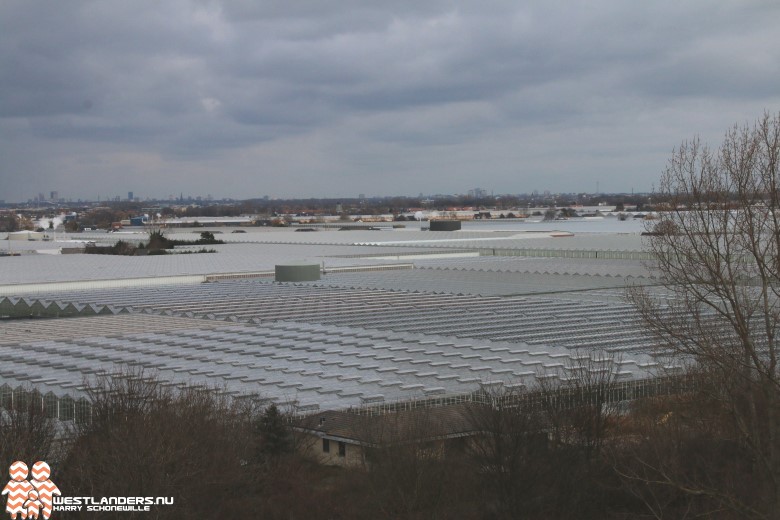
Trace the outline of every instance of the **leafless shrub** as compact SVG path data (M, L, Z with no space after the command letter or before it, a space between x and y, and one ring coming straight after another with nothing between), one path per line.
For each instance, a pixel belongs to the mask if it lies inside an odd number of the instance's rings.
M12 462L19 460L24 461L31 467L34 462L41 460L53 462L60 457L60 452L57 435L57 424L45 414L41 394L33 389L16 390L16 398L12 406L0 410L0 467L4 474Z
M101 376L88 384L87 392L92 402L91 420L79 425L60 478L68 494L86 496L160 496L173 497L176 505L155 508L153 518L181 518L196 515L223 516L241 505L245 507L256 494L257 479L253 472L252 458L255 452L251 410L212 389L173 389L138 371L128 370L117 374Z
M367 442L365 473L367 486L372 502L379 510L371 516L378 514L385 518L417 518L421 519L450 518L456 515L465 518L468 513L463 509L457 510L452 508L453 503L463 498L459 494L468 483L468 475L464 469L464 444L459 436L468 428L463 408L456 406L444 408L417 409L386 414L378 417L360 417L362 427L359 435Z

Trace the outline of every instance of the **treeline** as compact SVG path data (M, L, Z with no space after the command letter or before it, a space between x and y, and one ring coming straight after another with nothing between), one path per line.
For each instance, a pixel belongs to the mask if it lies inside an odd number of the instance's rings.
M254 402L230 398L213 390L175 389L145 375L130 373L99 377L86 386L92 404L91 419L72 425L56 424L42 413L39 399L22 400L0 415L0 463L47 461L53 468L52 478L65 496L147 496L174 497L174 505L154 506L152 518L385 519L482 519L777 518L775 490L759 460L750 456L723 396L723 382L709 379L706 373L695 374L694 388L668 396L637 400L624 410L597 399L575 407L564 405L553 389L538 388L550 398L538 400L536 406L520 406L505 392L486 393L486 404L463 405L459 412L470 421L469 435L431 436L437 427L431 409L362 418L362 425L373 432L363 463L349 467L325 467L306 455L317 438L296 433L294 426L300 425L274 406L259 408ZM101 513L101 518L149 518L149 513ZM600 396L615 380L610 378L595 381L594 396ZM92 513L56 513L57 518L90 518Z
M89 254L118 255L123 256L158 255L167 254L176 246L211 245L224 244L224 241L215 238L214 234L210 232L202 232L199 239L195 240L176 240L165 237L161 231L151 231L148 242L136 245L120 240L110 246L86 245L84 253ZM194 252L203 253L210 253L217 252L213 249L209 249L204 248Z
M50 210L47 216L51 218L63 213L74 212L75 218L65 223L66 231L76 232L85 228L110 229L114 223L147 213L159 213L161 219L209 217L232 217L255 215L271 218L281 215L292 214L304 216L333 215L338 211L346 215L356 215L401 214L417 208L440 211L448 211L455 207L472 207L476 211L494 210L498 212L543 207L555 207L562 208L579 205L589 206L603 203L609 206L631 206L643 211L652 210L665 200L655 193L652 200L646 195L612 194L589 195L583 194L538 195L528 194L475 197L464 195L438 195L431 199L420 197L381 197L332 199L320 198L296 199L255 199L227 202L215 201L211 202L131 201L107 201L98 207L86 206L82 203L66 205ZM33 229L32 220L41 216L39 208L31 209L19 208L0 216L0 231L14 231L18 229ZM160 204L153 210L147 207L151 204ZM151 219L157 219L157 214L150 214ZM21 220L17 217L17 213L24 215Z

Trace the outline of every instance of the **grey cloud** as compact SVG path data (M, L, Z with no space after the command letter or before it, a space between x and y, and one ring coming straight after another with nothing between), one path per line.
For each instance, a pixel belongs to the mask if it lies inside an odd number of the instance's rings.
M515 150L530 150L554 170L572 168L576 161L556 161L557 137L620 128L605 145L592 135L578 151L583 171L601 171L616 178L624 174L614 161L604 161L603 156L630 149L640 161L648 161L637 142L652 150L669 149L690 132L670 111L688 105L724 115L719 120L688 117L689 124L731 125L725 115L757 116L755 106L776 110L780 40L772 23L780 14L775 2L626 2L606 0L596 3L436 1L375 2L362 0L285 2L244 0L155 2L6 0L0 10L0 157L0 181L17 170L34 170L44 179L54 157L41 158L46 151L66 161L83 161L83 149L154 156L159 169L179 172L170 179L191 178L194 185L208 186L207 165L225 164L220 175L235 177L221 185L239 185L254 153L295 177L317 176L318 189L360 172L412 170L417 165L446 182L453 168L436 158L443 147L460 147L461 163L489 164L496 172L482 174L483 184L509 182L502 172L514 171ZM663 115L652 130L635 123L648 114ZM294 145L318 161L292 160ZM127 160L116 169L131 168L137 162ZM25 197L0 193L0 200ZM33 193L46 188L30 186L24 193ZM708 133L711 128L692 128L692 132ZM532 137L550 136L550 144ZM550 183L564 176L550 173ZM36 153L21 153L19 145Z

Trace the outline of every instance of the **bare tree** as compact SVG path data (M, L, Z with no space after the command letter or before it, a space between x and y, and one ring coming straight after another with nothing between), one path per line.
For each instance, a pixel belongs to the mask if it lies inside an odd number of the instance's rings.
M717 384L702 383L718 417L729 420L729 429L738 448L745 451L750 462L743 477L751 480L760 493L742 497L737 489L702 480L681 480L672 472L659 473L667 484L692 495L711 497L721 508L743 515L760 518L780 518L780 380L778 376L778 329L780 323L780 115L765 115L753 125L731 128L718 149L711 149L696 139L682 144L672 155L661 181L661 197L669 203L647 243L654 256L653 267L667 293L660 295L636 287L628 292L648 329L656 336L664 353L695 366L698 374L714 380Z
M550 433L556 443L574 443L582 448L587 459L590 460L599 455L609 432L609 428L616 417L616 403L611 402L618 381L621 356L604 350L596 349L575 349L557 374L538 373L538 388L543 397L540 401Z
M716 394L706 385L717 384L713 378L697 377L698 387L693 391L646 399L633 403L629 420L624 421L621 433L622 442L610 450L615 459L614 467L623 482L622 488L640 501L653 518L660 519L713 518L764 518L763 513L755 506L761 503L763 491L752 478L750 451L737 441L732 422L718 400L711 397Z
M258 493L257 468L249 463L256 452L252 430L252 414L241 404L212 389L175 389L144 373L131 369L117 374L99 376L88 384L87 392L92 404L91 419L79 425L68 456L64 461L59 483L72 494L84 496L165 496L174 498L174 506L155 508L153 518L174 518L238 514Z
M54 462L59 456L56 421L45 414L41 394L33 389L16 389L16 398L13 406L9 406L5 409L0 409L0 459L1 469L5 472L12 462L19 460L24 461L30 466L38 460L48 460Z
M520 386L488 386L482 387L485 403L472 405L470 409L471 422L477 434L471 443L472 456L483 486L485 508L494 518L535 518L548 501L549 495L553 494L550 471L555 466L549 453L546 430L547 423L544 412L529 402L526 391Z
M454 405L448 408L421 408L390 413L375 417L360 417L360 421L356 422L359 433L370 445L366 454L364 467L367 487L371 500L378 511L371 516L397 519L402 518L451 518L454 514L465 519L469 516L464 509L453 509L452 504L462 497L467 477L463 468L463 454L459 449L462 445L459 438L452 438L452 434L468 432L471 426L463 406Z

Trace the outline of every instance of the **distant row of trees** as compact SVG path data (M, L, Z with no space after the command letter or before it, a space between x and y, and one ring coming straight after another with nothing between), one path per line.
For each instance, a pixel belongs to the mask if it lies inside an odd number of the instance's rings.
M0 232L12 232L24 230L28 230L30 231L34 229L34 225L31 219L23 215L16 215L18 214L8 212L6 213L0 214Z
M422 208L443 212L455 207L470 207L477 211L495 210L499 213L537 207L586 205L604 202L608 205L617 205L621 207L625 204L651 210L646 195L629 196L604 194L592 199L583 193L581 196L557 198L529 196L514 196L488 197L477 199L464 196L442 196L432 202L416 197L392 197L361 199L352 198L342 199L307 199L273 200L255 199L233 202L216 202L167 205L163 202L155 211L160 213L161 219L203 217L235 217L243 215L264 215L269 218L287 214L316 217L323 214L334 214L339 207L344 215L369 215L388 214L399 215L406 212L411 208ZM133 202L129 201L107 202L98 207L85 206L80 204L59 208L50 217L65 211L76 213L76 218L65 223L66 230L73 232L86 228L110 229L112 224L149 211L149 202ZM37 210L24 210L19 211L28 218L38 218ZM5 217L0 217L0 232L4 223ZM654 200L659 200L659 194L654 194Z
M176 246L209 245L224 244L224 241L215 238L214 234L210 232L202 232L199 239L195 240L176 240L167 238L160 230L154 230L149 233L149 241L136 245L120 240L110 246L87 245L85 248L85 254L97 254L126 256L149 255L159 255L166 254ZM215 250L202 248L199 252L215 252Z

